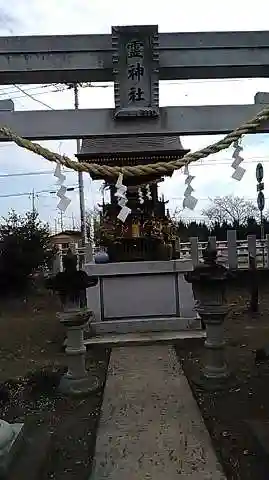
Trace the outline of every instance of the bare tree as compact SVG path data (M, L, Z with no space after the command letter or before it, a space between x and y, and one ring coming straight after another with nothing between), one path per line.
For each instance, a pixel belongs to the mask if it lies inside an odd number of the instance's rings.
M179 207L176 207L173 212L168 211L168 212L170 216L173 221L179 221L181 220L181 216L183 211L183 208Z
M98 241L100 233L100 211L98 207L94 207L93 209L86 212L86 223L87 235L91 243L98 243Z
M246 223L248 218L257 218L259 214L259 210L258 209L253 202L246 200L242 197L239 197L231 195L229 195L222 197L217 197L213 199L210 199L211 203L208 208L204 209L201 213L211 222L216 222L221 223L225 222L242 224Z

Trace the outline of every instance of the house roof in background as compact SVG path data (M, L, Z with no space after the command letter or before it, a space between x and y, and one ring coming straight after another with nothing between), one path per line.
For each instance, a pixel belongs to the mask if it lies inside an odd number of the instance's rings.
M55 238L59 237L63 235L70 236L74 237L74 236L80 239L82 236L80 231L72 230L66 230L57 233L53 235L52 234L50 238Z

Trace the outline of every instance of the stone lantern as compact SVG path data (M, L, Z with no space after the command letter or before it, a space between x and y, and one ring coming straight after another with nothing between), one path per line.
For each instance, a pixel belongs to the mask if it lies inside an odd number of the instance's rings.
M229 374L224 355L224 321L229 309L226 299L226 286L229 274L228 269L224 266L217 263L217 252L209 244L203 253L203 257L204 261L196 266L194 270L185 274L185 278L187 282L192 284L194 297L196 301L197 311L201 317L202 322L206 329L207 337L205 342L206 358L200 382L205 387L216 389L225 385Z
M99 383L97 378L90 376L85 367L86 348L84 344L84 332L89 324L90 320L92 316L91 311L86 308L86 289L97 285L98 281L97 277L88 276L86 272L82 270L77 270L77 257L70 250L63 260L64 271L59 273L48 282L47 287L52 289L59 294L63 307L63 311L57 314L61 323L66 327L67 331L66 347L65 352L67 356L68 370L66 374L61 378L59 389L62 393L73 395L77 395L89 393L99 388Z

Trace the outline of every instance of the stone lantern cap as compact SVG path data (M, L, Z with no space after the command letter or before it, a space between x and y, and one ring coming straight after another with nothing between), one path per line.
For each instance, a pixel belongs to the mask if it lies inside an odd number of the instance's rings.
M204 321L206 316L210 316L212 322L219 321L221 317L223 319L227 313L228 309L226 295L226 283L229 277L229 270L224 266L217 263L217 252L209 244L203 253L203 257L204 261L196 266L193 271L188 272L184 275L187 282L192 284L194 297L196 301L198 313L202 315Z
M185 276L186 281L190 283L199 282L211 283L218 282L224 282L228 280L229 274L228 269L224 266L216 263L212 264L201 263L196 266L193 271L187 272Z
M80 292L90 287L96 286L98 282L98 277L89 276L84 270L77 270L77 256L72 253L73 252L69 252L63 259L63 263L64 271L58 273L47 281L47 288L51 289L57 292L61 295L66 294L75 294Z
M68 272L60 272L53 277L54 278L49 279L47 283L47 287L52 289L61 294L75 292L79 292L86 289L90 287L96 286L98 282L98 278L89 276L87 274L85 271L79 270L81 271L76 271L71 274Z
M217 263L217 251L208 244L206 249L203 252L203 263L199 263L194 269L194 270L186 273L185 278L188 283L194 283L198 282L207 283L226 282L229 277L229 270L223 265Z

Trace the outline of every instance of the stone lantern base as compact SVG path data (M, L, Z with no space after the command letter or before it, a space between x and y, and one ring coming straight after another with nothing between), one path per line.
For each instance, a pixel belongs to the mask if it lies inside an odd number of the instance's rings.
M205 341L205 356L204 365L201 373L194 379L194 383L205 389L212 390L218 390L228 388L234 383L234 379L228 368L225 357L225 345L223 328L225 318L229 311L229 307L224 305L220 306L210 305L197 309L205 325L207 337Z
M98 378L91 375L87 372L85 365L86 348L84 344L84 331L91 314L88 310L79 311L70 309L71 310L58 314L61 322L67 329L67 338L65 351L67 355L68 367L68 371L61 379L59 386L59 391L65 394L77 396L86 395L99 389L100 385L99 384Z
M61 380L59 386L59 392L66 395L75 396L86 396L91 393L96 392L100 387L98 379L88 374L86 374L85 378L77 379L73 378L69 378L68 375L64 375Z
M200 389L210 391L215 391L226 390L235 386L236 384L236 379L233 373L227 371L227 375L222 377L223 378L217 377L219 378L211 378L205 375L205 373L202 369L202 372L198 373L192 379L194 384L198 386Z

